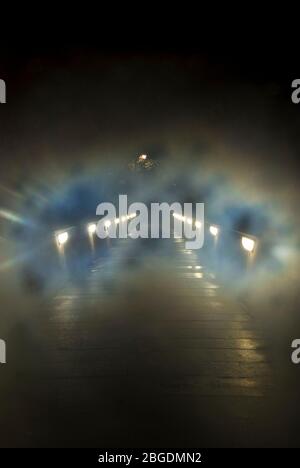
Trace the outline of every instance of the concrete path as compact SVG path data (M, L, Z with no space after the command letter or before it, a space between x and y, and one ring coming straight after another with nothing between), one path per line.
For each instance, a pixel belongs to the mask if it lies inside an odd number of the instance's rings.
M23 446L163 447L185 447L274 445L282 440L282 421L277 417L274 369L270 362L264 340L257 325L242 306L227 297L211 272L207 271L201 261L201 254L185 250L183 241L145 241L141 242L133 241L118 241L112 246L108 258L96 258L85 278L72 278L58 291L45 299L12 330L8 339L9 359L7 365L1 367L1 434L0 445Z

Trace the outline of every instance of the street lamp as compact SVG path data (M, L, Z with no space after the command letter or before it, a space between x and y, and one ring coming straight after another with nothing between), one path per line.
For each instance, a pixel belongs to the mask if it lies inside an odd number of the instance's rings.
M139 160L141 161L145 161L147 159L147 155L145 154L143 154L139 156Z
M88 232L91 236L92 235L96 232L96 224L94 223L92 223L88 225L87 230L88 228Z
M62 232L56 235L56 236L59 247L60 246L64 245L68 240L69 236L68 232Z
M217 237L219 232L219 228L215 226L211 225L209 229L210 233L215 237Z
M242 246L247 252L252 253L255 247L255 241L253 239L243 236L242 235L241 242Z

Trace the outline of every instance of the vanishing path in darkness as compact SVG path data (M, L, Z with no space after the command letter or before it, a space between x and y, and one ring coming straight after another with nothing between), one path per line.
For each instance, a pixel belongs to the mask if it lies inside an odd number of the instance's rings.
M96 258L84 281L71 272L69 281L58 291L41 302L41 306L32 311L11 333L9 340L9 359L7 365L1 367L1 399L0 404L1 428L0 445L39 446L150 447L179 447L275 445L283 439L282 421L278 415L273 367L269 360L265 342L256 324L242 306L228 297L210 272L201 264L201 253L186 250L182 240L132 241L115 241L111 247L109 258Z

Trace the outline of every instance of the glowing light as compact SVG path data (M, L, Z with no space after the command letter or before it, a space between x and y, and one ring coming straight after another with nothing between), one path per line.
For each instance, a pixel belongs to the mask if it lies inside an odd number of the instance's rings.
M251 253L254 250L255 246L255 241L253 239L243 236L241 240L242 245L245 250Z
M200 229L202 225L202 223L198 221L196 221L195 224L196 228L199 228Z
M88 228L88 233L92 235L93 234L96 232L96 224L94 223L92 223L88 225L87 230Z
M139 160L146 160L147 159L147 155L145 154L143 154L139 156Z
M212 225L209 229L211 234L215 237L218 236L219 230L217 227Z
M125 222L127 218L125 217L127 216L122 216L121 219L122 222Z
M63 232L58 234L57 235L57 241L59 245L61 245L65 244L68 240L69 236L68 232Z
M187 224L192 225L192 219L191 218L187 218Z
M194 273L195 278L200 279L204 278L203 277L203 274L201 273Z
M108 228L111 226L111 221L110 220L106 220L104 223L104 225L107 229Z
M119 224L120 221L119 218L116 218L115 220L115 224Z

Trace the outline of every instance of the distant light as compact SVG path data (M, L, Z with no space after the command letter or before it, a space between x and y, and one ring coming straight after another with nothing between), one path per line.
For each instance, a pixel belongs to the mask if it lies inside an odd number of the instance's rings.
M143 154L139 156L139 160L146 160L147 159L147 155L145 154Z
M59 245L62 245L66 243L69 237L69 236L68 232L63 232L58 234L57 235L57 241Z
M104 225L107 229L108 228L111 226L111 221L110 220L106 220L104 223Z
M125 222L127 218L126 216L122 216L121 219L122 222Z
M212 225L209 229L211 234L216 237L218 235L219 231L218 227Z
M194 277L198 279L199 279L203 278L203 274L201 273L194 273Z
M96 232L96 227L97 227L95 223L92 223L88 225L87 230L88 228L88 233L92 235L93 234Z
M200 229L202 225L202 223L198 221L196 221L195 224L196 228L199 228Z
M116 218L115 220L115 224L119 224L120 221L119 218Z
M192 225L192 219L191 218L187 218L187 224Z
M254 249L255 245L255 241L253 239L246 237L243 236L241 240L242 245L245 250L249 252L252 252Z

